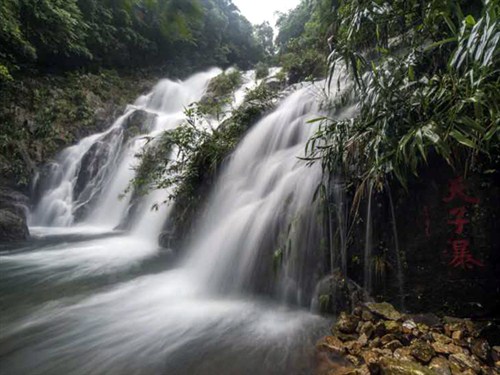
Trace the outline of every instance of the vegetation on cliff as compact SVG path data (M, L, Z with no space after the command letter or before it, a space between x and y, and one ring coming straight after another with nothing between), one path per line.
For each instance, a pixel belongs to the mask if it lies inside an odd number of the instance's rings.
M139 194L145 194L152 189L168 189L170 193L169 200L175 202L175 213L170 217L181 233L192 224L194 213L198 212L201 204L208 193L207 187L216 177L221 166L228 155L234 150L246 131L267 111L273 107L277 94L276 90L270 87L264 82L256 88L247 92L243 104L236 108L227 107L227 102L222 101L226 107L218 106L217 118L214 117L213 108L202 100L186 109L186 121L175 129L166 131L159 137L150 140L150 145L138 157L140 162L136 174L129 187ZM209 85L212 90L216 90L219 96L214 98L232 97L238 86L229 83L241 80L241 73L232 71L215 77ZM220 121L220 126L213 126ZM208 95L213 97L209 90Z
M37 166L53 157L59 150L91 134L102 131L111 125L112 121L122 113L126 105L132 102L139 95L149 90L155 81L141 74L129 75L120 75L112 71L104 71L99 74L68 74L64 76L25 77L3 85L0 98L0 167L1 183L22 187L27 185Z

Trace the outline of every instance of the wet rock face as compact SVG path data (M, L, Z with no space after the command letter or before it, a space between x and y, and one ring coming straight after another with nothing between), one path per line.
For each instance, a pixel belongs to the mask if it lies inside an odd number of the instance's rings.
M8 188L0 187L0 242L8 242L25 240L29 238L29 230L27 224L26 212L29 204L29 199L22 194Z
M150 131L152 127L157 116L155 114L148 112L144 110L136 110L125 119L121 127L125 130L125 138L128 139L132 138L136 136Z
M481 336L484 328L470 320L447 317L442 320L436 317L426 321L432 323L431 327L418 318L416 323L413 316L400 313L392 305L385 303L380 304L366 303L353 309L352 314L342 312L332 330L332 335L325 337L318 342L315 350L330 360L323 363L322 373L330 375L342 374L435 375L459 375L500 374L500 364L498 360L500 348L496 346L491 347L487 339ZM330 363L329 372L326 363Z
M0 209L0 242L8 242L26 240L29 236L29 231L27 226L25 217L19 215L9 210L5 209Z
M371 300L363 288L353 281L343 275L340 270L335 270L333 274L321 280L316 287L316 294L315 298L318 302L317 310L322 312L337 313L341 311L351 311L359 304Z

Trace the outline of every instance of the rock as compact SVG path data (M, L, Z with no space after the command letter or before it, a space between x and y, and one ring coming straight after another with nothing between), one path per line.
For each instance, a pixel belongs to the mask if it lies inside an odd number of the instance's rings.
M413 330L417 328L417 327L416 323L412 320L407 320L403 322L401 329L403 333L407 334L411 334Z
M402 348L402 346L403 346L399 340L394 340L392 341L391 341L385 345L384 344L384 348L386 348L392 351L393 352L397 349Z
M366 346L368 342L368 338L365 333L361 334L357 341L358 341L358 343L362 346Z
M493 367L489 367L485 365L484 364L481 368L481 374L484 375L500 375L500 371Z
M374 347L373 352L378 353L380 357L386 356L388 357L392 357L393 355L392 351L389 349L385 348L379 349L381 348L375 348Z
M353 341L357 340L358 336L355 334L347 334L342 332L338 330L336 326L332 328L332 334L337 337L342 341L345 342L349 341Z
M449 356L450 369L453 375L464 374L466 371L471 372L474 374L478 374L481 369L479 362L472 357L462 353L457 354L453 354Z
M425 364L429 363L436 353L432 346L426 342L420 340L416 340L411 346L411 352L412 356L416 358L419 362L421 362Z
M438 375L451 375L450 365L449 364L448 360L442 357L436 357L432 359L430 365L429 363L429 368L430 368Z
M427 325L423 323L417 323L417 329L421 332L425 334L430 332L430 327Z
M379 321L379 322L375 324L374 332L375 336L380 337L384 336L387 333L384 322L383 321Z
M368 350L368 351L363 352L362 351L361 356L367 365L370 365L378 362L380 355L380 354L373 351L372 350Z
M362 313L363 309L359 306L357 306L353 309L352 314L355 316L359 318L361 318L362 317Z
M318 350L323 351L325 350L331 352L339 354L341 354L345 353L345 347L341 340L336 337L332 336L327 336L318 341L317 345L316 346Z
M486 362L488 360L491 348L488 342L484 339L475 339L471 347L472 353L480 359Z
M398 338L398 336L394 334L386 334L388 335L384 335L380 340L382 345L385 345L391 341L399 339Z
M362 352L361 351L363 345L358 341L350 341L344 344L348 352L353 355L358 355Z
M378 337L376 337L368 343L368 346L371 348L378 348L382 346L381 339Z
M354 333L355 332L359 322L359 318L353 315L345 314L347 313L342 312L340 315L336 324L337 329L341 332L348 334Z
M373 321L375 318L373 314L368 310L367 309L363 309L362 314L361 316L362 320L367 321Z
M443 319L445 323L444 326L445 334L451 337L455 334L455 336L465 336L466 333L474 337L478 335L479 332L475 324L469 319L463 319L451 317L444 317ZM458 331L461 333L454 333Z
M429 327L438 327L442 326L442 322L441 321L437 315L430 313L426 313L428 314L418 314L408 315L409 319L413 320L416 324L424 324Z
M355 366L359 366L361 363L360 359L356 356L352 355L348 354L350 355L346 355L346 359Z
M465 332L461 330L457 330L459 331L454 331L452 334L452 339L458 341L459 341L463 340L465 336Z
M402 315L390 304L386 302L378 303L369 302L364 304L370 311L372 313L385 319L390 320L394 320L396 321L401 319Z
M367 339L371 338L374 332L375 328L372 322L370 321L365 321L367 322L363 322L360 328L359 333L362 334L366 335Z
M445 335L439 333L433 332L432 335L433 339L437 342L443 344L450 344L452 343L452 339Z
M384 324L386 332L391 333L399 333L402 331L402 327L400 323L396 321L385 321Z
M436 343L432 343L432 346L435 351L436 352L442 354L460 354L465 352L466 351L462 348L456 345L452 344L445 344L438 342L434 342Z
M126 132L126 138L132 138L138 135L146 132L151 129L154 124L154 120L156 119L157 115L147 111L140 109L138 109L128 116L123 122L122 127Z
M415 362L406 361L402 360L387 358L382 358L380 361L380 373L383 375L436 375L433 371Z
M316 291L314 300L319 301L320 296L328 296L328 301L327 306L320 306L318 301L315 309L335 314L341 311L352 311L354 307L366 301L370 301L370 298L363 289L363 288L352 280L344 276L341 271L337 269L330 275L319 281L316 287Z
M285 85L282 81L275 77L272 77L265 80L265 82L266 86L272 91L278 91L283 90L283 89Z
M403 347L396 349L394 352L394 358L401 360L410 361L414 361L414 357L411 355L411 351L409 347Z
M28 229L25 216L22 216L12 210L6 209L0 209L0 242L8 242L25 240L29 238L29 229Z
M333 361L331 360L327 353L323 352L317 352L316 355L316 368L315 375L346 375L347 372L352 370L354 368L346 361L345 365L342 361L337 360Z
M494 362L496 362L500 361L500 346L493 346L491 350L491 356Z

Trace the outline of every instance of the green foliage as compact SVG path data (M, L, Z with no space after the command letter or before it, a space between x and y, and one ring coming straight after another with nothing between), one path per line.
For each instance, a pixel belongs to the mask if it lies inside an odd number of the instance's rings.
M275 55L274 31L270 24L267 21L254 27L254 32L256 40L258 44L264 52L264 58L263 60L267 62L271 62L271 61Z
M471 6L470 11L480 14L478 19L471 14L464 15L459 1L395 1L390 4L363 0L341 1L333 23L334 36L332 53L329 58L331 81L345 66L353 79L355 94L360 113L352 120L337 121L332 119L323 120L316 135L309 141L310 160L321 160L325 172L345 174L355 172L363 187L367 181L374 182L379 189L383 188L385 179L394 175L405 187L410 174L417 175L420 166L435 154L443 158L451 165L470 167L480 155L488 156L500 139L499 122L499 82L498 49L500 34L498 23L499 7L494 1L486 1L481 9Z
M213 116L220 120L228 106L232 102L233 96L235 92L242 82L242 73L236 69L232 69L228 72L224 72L214 78L210 81L205 94L196 107L197 114L200 116L209 115Z
M297 7L286 14L281 14L278 20L279 33L276 40L279 50L279 57L280 63L284 70L288 73L290 83L295 83L304 80L309 80L326 76L327 72L327 68L325 56L328 51L328 46L327 42L328 38L329 25L331 18L332 0L302 0Z
M186 111L186 122L175 129L167 131L158 138L149 140L149 145L142 154L137 155L140 161L137 174L128 189L143 195L153 189L167 189L170 193L169 199L175 200L177 207L177 221L181 224L188 222L191 215L199 206L203 196L202 191L203 185L214 178L226 157L234 150L245 132L268 110L274 105L277 94L263 85L256 89L248 92L242 105L238 108L232 111L231 115L216 128L212 127L212 114L203 111L203 107L196 103L189 107Z
M142 91L145 79L141 76L119 76L111 71L104 71L100 74L69 74L63 77L28 78L5 81L0 91L0 175L19 185L27 185L36 166L47 161L64 147L73 144L83 137L103 130L110 125L116 111L121 110Z
M255 66L256 79L261 79L266 78L269 74L269 68L267 64L260 62Z
M190 60L197 66L221 65L226 66L235 64L247 68L265 57L269 30L262 28L254 35L253 27L238 11L231 1L208 0L3 0L0 5L0 64L11 74L28 67L43 70L61 70L78 68L95 69L103 67L121 68L158 65L176 66ZM257 35L263 40L258 42Z

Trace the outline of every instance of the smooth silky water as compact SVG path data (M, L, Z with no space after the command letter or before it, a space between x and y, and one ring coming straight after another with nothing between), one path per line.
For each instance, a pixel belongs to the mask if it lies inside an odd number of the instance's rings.
M143 135L153 136L182 123L184 107L201 98L210 80L221 71L214 69L194 76L182 82L162 80L150 94L141 97L105 132L94 135L63 151L39 183L40 199L30 218L32 237L28 242L0 249L0 293L1 297L0 374L10 374L309 374L313 365L314 341L327 331L329 321L308 311L316 270L308 266L308 259L322 258L316 249L308 249L308 241L318 236L319 225L313 202L314 191L321 178L319 166L310 167L300 160L307 140L315 126L307 122L319 112L316 102L319 89L309 85L297 89L251 129L228 160L210 196L206 212L196 225L195 234L180 259L173 257L171 250L158 248L157 240L171 207L166 203L157 211L151 211L152 204L164 200L168 192L156 191L134 203L130 193L118 199L134 174L135 154L147 145ZM295 231L301 248L284 261L280 275L260 271L272 268L272 248L280 234L280 229L298 221L302 222ZM139 136L126 140L126 120L139 110L150 115ZM235 103L241 102L244 89L256 85L252 73L247 73L245 86L235 95ZM84 167L86 180L81 182Z

